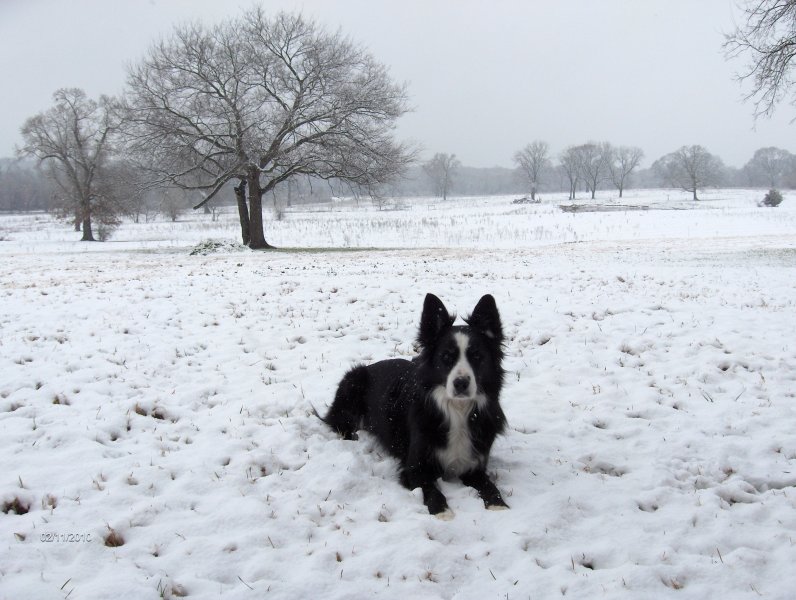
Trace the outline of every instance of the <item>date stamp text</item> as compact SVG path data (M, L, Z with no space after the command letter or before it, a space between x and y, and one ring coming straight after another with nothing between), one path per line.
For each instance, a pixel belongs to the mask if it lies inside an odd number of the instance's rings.
M47 543L88 543L92 541L92 533L71 533L49 532L40 533L40 542Z

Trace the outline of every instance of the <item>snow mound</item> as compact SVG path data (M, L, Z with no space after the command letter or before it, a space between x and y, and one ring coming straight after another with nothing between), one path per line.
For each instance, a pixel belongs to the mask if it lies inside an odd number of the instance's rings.
M208 239L199 243L191 250L190 255L200 255L205 256L210 254L223 253L230 253L248 251L248 247L236 242L229 240L224 240Z

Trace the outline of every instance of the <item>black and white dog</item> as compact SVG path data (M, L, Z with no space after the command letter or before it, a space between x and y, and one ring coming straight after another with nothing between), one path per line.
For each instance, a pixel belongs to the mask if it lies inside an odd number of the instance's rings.
M494 298L488 294L481 298L463 326L454 326L455 318L435 295L426 294L418 336L420 354L412 360L394 359L354 367L341 379L332 406L322 420L347 439L355 439L357 430L362 428L374 434L387 451L400 460L400 481L408 489L421 488L425 504L430 513L444 518L452 516L445 498L435 482L441 476L456 477L476 490L488 508L508 508L486 471L490 450L496 436L503 431L506 419L498 401L504 377L502 326Z

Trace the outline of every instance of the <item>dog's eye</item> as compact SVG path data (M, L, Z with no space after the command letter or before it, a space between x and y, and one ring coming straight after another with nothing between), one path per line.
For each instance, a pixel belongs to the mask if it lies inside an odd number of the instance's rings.
M469 358L471 362L476 363L480 362L482 359L482 355L480 351L474 349L469 352Z
M456 354L452 351L446 351L441 355L441 359L444 365L452 365L456 359Z

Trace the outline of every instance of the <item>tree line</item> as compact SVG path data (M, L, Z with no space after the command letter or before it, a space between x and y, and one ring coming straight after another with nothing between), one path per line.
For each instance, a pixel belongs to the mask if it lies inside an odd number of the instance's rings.
M568 193L571 199L577 193L592 196L588 179L579 177L577 168L578 146L573 146L560 153L558 163L549 153L544 161L536 157L537 167L516 165L512 167L477 168L464 165L453 155L407 166L398 177L378 188L378 193L366 192L343 181L326 181L312 177L296 177L271 190L268 199L277 213L284 208L306 203L327 202L338 196L363 197L383 207L393 197L447 196L451 194L466 196L528 194L534 201L542 193ZM596 199L601 193L616 193L632 188L674 188L693 193L692 187L735 187L796 189L796 155L776 147L759 148L742 168L724 166L719 160L708 161L707 178L697 178L697 185L693 185L689 174L686 150L693 147L686 146L676 152L668 154L644 168L637 165L631 169L635 152L625 151L615 158L616 163L597 172ZM70 202L34 162L24 160L0 159L0 211L49 210L68 217ZM202 199L201 192L168 185L160 185L135 194L135 186L128 188L125 200L120 203L118 216L125 216L135 222L148 221L158 215L174 220ZM205 212L214 214L218 207L233 204L231 193L205 205ZM438 170L447 165L447 176L441 176ZM682 160L683 169L678 169L676 160Z
M591 142L567 147L557 155L553 155L547 142L536 140L514 153L515 169L474 169L462 166L455 155L441 153L424 163L399 190L405 195L433 194L443 198L453 192L464 195L526 193L534 202L539 192L567 192L570 200L580 191L595 199L599 190L616 190L620 199L628 187L680 189L691 194L694 200L698 200L698 192L706 188L723 186L740 187L796 188L796 155L776 147L759 148L741 169L726 166L720 158L699 145L686 145L657 159L647 168L640 168L644 155L642 149L632 146L614 146L608 142Z

